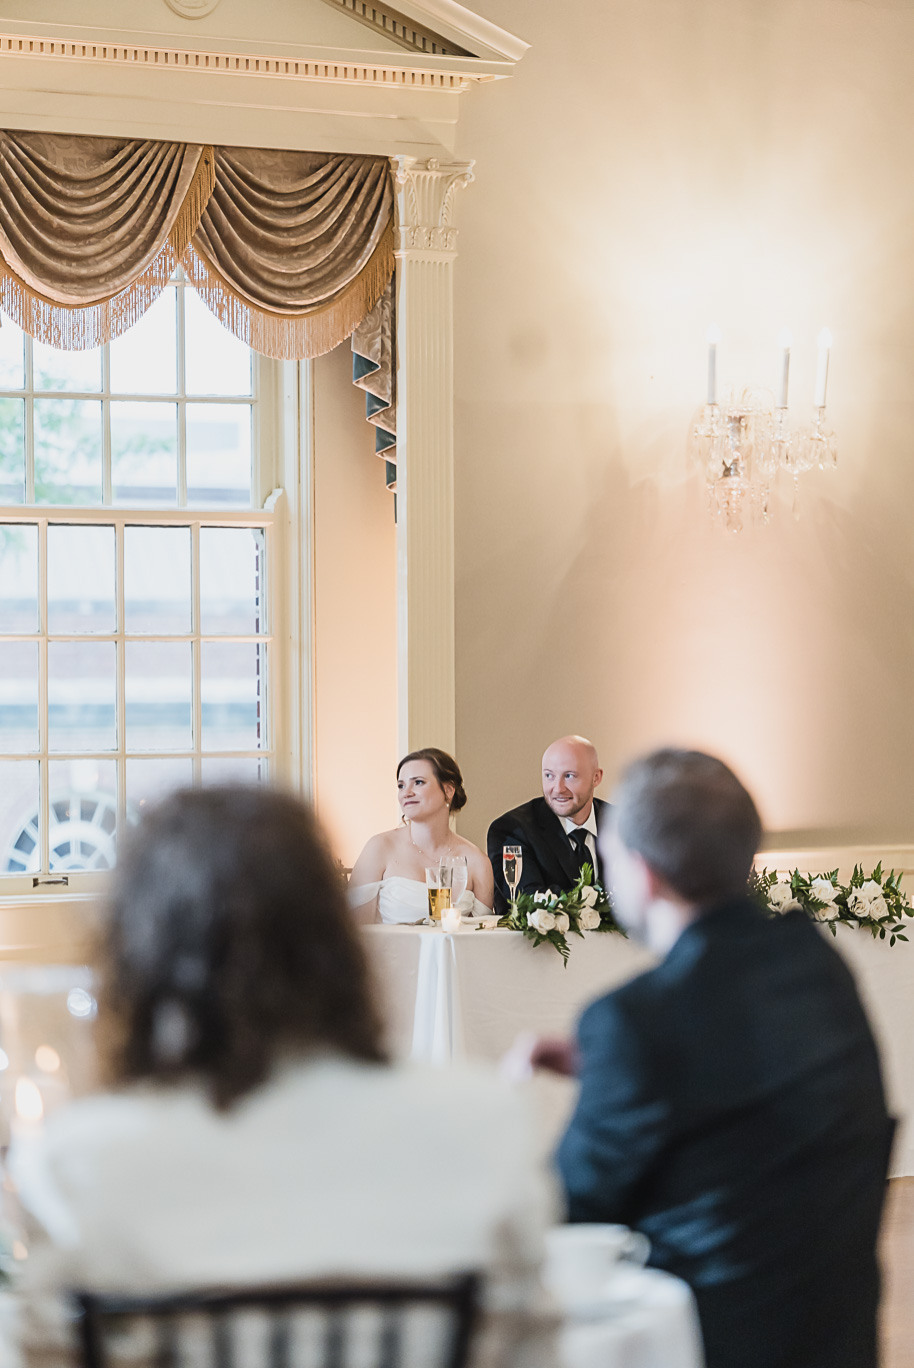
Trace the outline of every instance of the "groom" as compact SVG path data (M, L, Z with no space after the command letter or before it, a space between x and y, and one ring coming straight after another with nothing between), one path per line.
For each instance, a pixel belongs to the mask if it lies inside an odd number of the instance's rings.
M597 838L609 816L610 806L593 795L604 777L594 745L580 736L567 736L550 744L542 760L543 795L519 806L493 821L488 830L487 849L495 877L495 910L500 917L507 913L510 894L503 874L503 846L520 845L523 857L519 891L532 892L549 888L556 892L572 888L585 862L593 867L596 879L600 878Z

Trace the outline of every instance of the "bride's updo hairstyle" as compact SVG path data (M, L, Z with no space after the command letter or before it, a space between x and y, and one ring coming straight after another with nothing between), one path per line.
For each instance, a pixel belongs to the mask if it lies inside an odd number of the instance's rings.
M442 790L446 784L452 786L454 791L449 807L451 812L458 812L466 805L467 797L460 769L455 760L445 752L437 748L431 747L417 750L403 757L397 768L398 780L403 766L413 761L423 761L429 764Z
M100 1044L111 1083L200 1084L216 1108L226 1110L267 1080L277 1065L329 1050L366 1063L387 1063L381 1022L373 998L358 930L348 914L342 878L310 808L289 794L253 786L226 786L176 792L146 813L119 853L101 946Z

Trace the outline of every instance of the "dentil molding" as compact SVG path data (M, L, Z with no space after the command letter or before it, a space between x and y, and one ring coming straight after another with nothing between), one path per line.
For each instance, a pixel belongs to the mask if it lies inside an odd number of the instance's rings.
M443 162L436 158L423 159L410 156L399 156L391 159L398 191L398 216L396 254L400 256L413 252L455 255L457 229L451 223L455 191L469 184L474 178L473 161Z

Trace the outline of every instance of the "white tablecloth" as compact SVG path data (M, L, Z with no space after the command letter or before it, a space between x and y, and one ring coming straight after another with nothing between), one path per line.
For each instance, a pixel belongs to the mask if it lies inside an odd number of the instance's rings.
M618 1273L615 1284L614 1301L606 1315L578 1319L570 1317L564 1320L559 1333L559 1359L561 1368L702 1368L704 1361L697 1315L693 1296L686 1284L668 1274L653 1269L634 1269Z
M462 1057L499 1060L521 1031L566 1036L585 1004L649 966L653 961L646 951L615 934L591 933L573 940L568 966L550 946L533 947L518 931L462 929L450 935L432 927L377 925L366 927L370 957L386 1007L395 1052L443 1064Z

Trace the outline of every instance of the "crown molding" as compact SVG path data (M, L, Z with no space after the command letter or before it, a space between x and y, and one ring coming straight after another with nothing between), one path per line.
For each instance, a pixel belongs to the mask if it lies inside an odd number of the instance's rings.
M188 35L92 29L78 26L0 20L0 56L74 64L100 63L112 67L246 77L383 86L416 90L465 90L471 85L510 77L515 63L503 57L483 57L414 46L404 36L402 52L364 48L336 48L270 43L269 48L241 39L202 43ZM408 29L418 45L424 40L417 29ZM344 0L346 8L363 0ZM381 30L390 41L398 35ZM325 0L336 6L339 0Z
M182 49L158 44L152 45L82 42L5 34L0 33L0 57L53 59L69 63L92 63L175 72L274 78L318 82L367 84L426 90L466 90L470 84L497 79L496 73L452 69L455 64L444 57L398 61L374 53L319 50L321 55L295 58Z

